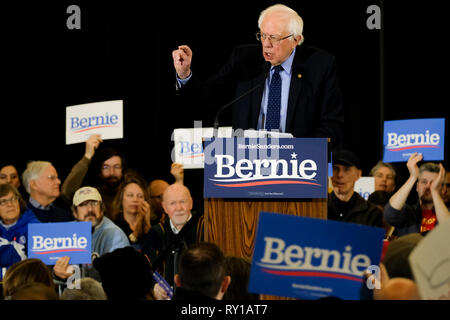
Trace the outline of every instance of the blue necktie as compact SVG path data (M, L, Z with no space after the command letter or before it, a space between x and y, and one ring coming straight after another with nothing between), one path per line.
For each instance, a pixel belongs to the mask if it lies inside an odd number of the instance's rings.
M283 70L283 67L280 65L274 67L274 73L273 73L269 88L269 93L267 109L266 124L265 129L269 131L273 129L278 131L280 128L280 119L281 97L281 78L279 72Z

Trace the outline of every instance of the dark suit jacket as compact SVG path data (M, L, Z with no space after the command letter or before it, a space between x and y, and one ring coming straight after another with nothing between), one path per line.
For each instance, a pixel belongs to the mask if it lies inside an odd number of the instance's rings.
M292 75L289 94L286 127L286 131L291 133L296 137L331 137L332 149L342 145L344 136L343 130L344 112L341 93L338 84L337 70L335 58L325 51L302 44L297 47L292 67ZM211 112L212 105L214 116L218 108L233 99L225 93L232 92L237 97L254 87L261 85L254 91L232 105L232 123L233 129L256 129L260 111L265 79L271 65L263 60L261 45L242 45L234 49L229 60L222 69L205 83L200 82L195 73L186 85L176 92L179 97L185 97L190 95L197 105L202 105L202 117Z

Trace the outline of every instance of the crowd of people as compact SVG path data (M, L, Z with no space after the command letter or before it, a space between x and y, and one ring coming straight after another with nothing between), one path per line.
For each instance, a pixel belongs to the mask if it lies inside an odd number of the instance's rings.
M123 156L117 150L99 148L101 141L96 135L86 141L86 154L73 168L62 184L55 167L48 161L30 161L21 176L13 164L8 163L0 167L0 262L3 278L3 299L149 299L158 300L177 299L241 299L252 300L261 298L257 293L250 293L247 288L250 275L250 261L241 257L225 256L218 246L204 241L204 226L203 213L197 211L189 189L184 184L184 170L182 165L174 163L171 168L173 183L160 180L148 182L135 170L125 168ZM415 152L406 164L410 175L401 186L396 186L397 176L395 167L379 161L368 174L374 177L375 190L366 201L355 190L355 183L362 175L360 160L353 151L339 150L333 154L333 175L331 179L332 189L328 196L328 219L385 228L386 249L381 263L385 287L383 293L375 292L372 298L380 299L401 298L420 299L407 259L413 247L437 225L450 218L450 176L441 164L426 162L418 166L423 157ZM53 266L46 266L39 259L27 259L27 225L33 223L66 222L87 221L92 223L92 260L90 264L79 265L81 277L69 286L66 282L75 273L69 257L60 257ZM98 163L93 172L98 182L92 186L85 186L85 174L93 163ZM406 203L414 185L417 193L418 203ZM166 281L167 287L153 276L155 270Z
M103 148L101 135L91 135L85 143L85 152L62 182L56 168L48 161L30 161L24 171L20 173L14 163L6 162L0 166L0 262L3 299L133 300L184 300L188 299L205 300L219 299L242 300L258 300L261 296L248 290L251 263L246 258L226 256L216 244L205 242L203 212L197 210L191 192L184 182L184 168L179 164L173 163L170 171L175 181L155 180L148 182L134 168L127 168L124 154L113 148ZM425 162L419 165L423 155L413 153L406 164L410 176L401 184L393 165L377 161L369 174L374 177L375 189L367 201L355 191L355 183L363 174L359 158L354 152L342 149L343 131L343 104L337 81L335 58L325 52L303 44L303 21L293 10L278 4L262 12L258 23L260 30L256 36L263 46L239 46L234 52L228 64L204 86L191 69L192 51L185 44L172 52L177 75L177 96L181 99L196 98L198 91L217 99L217 87L221 90L230 82L237 82L235 93L247 93L234 107L233 128L247 129L251 128L291 132L296 137L330 137L333 163L332 187L328 197L328 219L344 222L384 228L386 241L380 266L382 271L382 288L364 296L373 299L420 299L413 275L408 268L408 255L417 243L437 226L450 218L450 177L441 164ZM47 266L40 259L27 258L27 236L29 223L90 222L92 226L92 263L72 265L68 256L60 257L53 266ZM416 203L407 203L414 187L418 199ZM277 85L263 85L266 77L276 79ZM289 35L286 24L296 26ZM299 98L288 103L287 95ZM247 94L260 87L253 96ZM273 68L267 72L267 61ZM79 277L73 280L78 269Z

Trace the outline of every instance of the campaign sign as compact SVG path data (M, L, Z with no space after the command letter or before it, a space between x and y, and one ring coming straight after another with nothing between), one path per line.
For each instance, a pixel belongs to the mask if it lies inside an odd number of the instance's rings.
M354 187L354 191L358 193L366 200L368 200L369 196L375 191L375 178L373 177L360 177L355 183Z
M66 145L71 144L85 142L92 134L100 134L103 140L110 139L119 139L123 138L123 100L117 100L115 101L109 101L70 106L66 108Z
M384 229L349 223L265 212L260 212L249 283L249 292L304 299L316 299L324 297L337 297L342 299L355 300L360 299L360 290L363 283L363 273L371 265L379 266L384 234Z
M205 142L204 198L327 198L327 138L236 138L220 139Z
M420 119L406 120L384 121L384 139L383 137L384 151L383 162L402 162L407 161L412 154L416 152L423 154L423 160L427 161L436 160L444 160L444 152L445 118L438 118L434 119Z
M70 256L70 264L76 264L91 263L91 237L92 226L91 222L66 222L62 223L50 223L28 224L28 258L37 258L41 260L47 265L54 265L60 257L66 256Z
M194 128L181 128L173 130L172 139L174 142L174 148L172 152L172 158L174 162L182 164L184 169L204 169L203 138L212 138L214 130L212 127L205 128L201 127L196 127ZM218 137L231 137L232 133L232 127L218 127Z

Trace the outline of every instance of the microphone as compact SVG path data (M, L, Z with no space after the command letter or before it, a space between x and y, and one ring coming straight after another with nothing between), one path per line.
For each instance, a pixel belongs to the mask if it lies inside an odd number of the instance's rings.
M213 126L213 136L216 137L218 136L219 121L219 117L223 110L224 110L235 103L248 95L254 91L259 88L264 84L265 84L267 74L270 70L270 63L266 63L264 66L264 72L266 75L263 80L258 84L245 92L230 102L220 108L216 114Z

